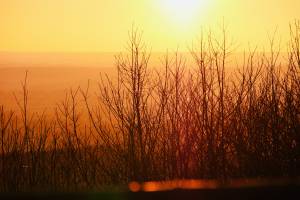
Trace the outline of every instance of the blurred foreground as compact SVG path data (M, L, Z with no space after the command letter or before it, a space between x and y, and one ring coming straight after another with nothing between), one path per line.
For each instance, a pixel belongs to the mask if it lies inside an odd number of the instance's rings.
M171 199L175 200L180 199L204 199L202 200L218 199L294 199L300 196L300 179L286 179L283 178L279 179L250 179L229 181L225 183L212 180L179 180L160 182L147 182L140 184L136 182L131 182L128 187L128 189L122 188L115 189L111 192L104 192L100 193L94 192L68 193L4 193L0 194L0 199L20 199L24 200L31 199L70 199L74 200L89 199L118 199L122 200L131 199L154 199L158 200L163 199Z

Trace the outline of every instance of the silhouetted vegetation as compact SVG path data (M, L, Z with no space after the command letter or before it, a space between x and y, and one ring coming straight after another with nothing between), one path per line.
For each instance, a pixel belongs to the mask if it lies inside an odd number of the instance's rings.
M102 76L99 82L98 104L91 106L89 88L79 88L71 90L57 107L53 115L31 113L28 107L29 97L27 83L27 74L22 86L23 95L21 99L16 96L19 111L10 111L1 106L0 111L0 191L7 191L66 191L102 189L109 186L124 185L131 181L168 180L177 179L217 179L222 181L234 178L277 177L296 177L300 174L300 23L296 22L290 26L290 42L288 46L288 55L283 63L279 62L281 49L277 48L275 39L270 37L270 50L265 53L254 51L245 53L243 66L229 69L227 65L231 50L224 29L222 40L216 40L212 34L202 35L197 48L190 50L195 64L191 67L179 53L172 55L166 54L160 69L149 68L150 55L142 41L141 35L135 29L131 33L127 53L116 56L117 77Z

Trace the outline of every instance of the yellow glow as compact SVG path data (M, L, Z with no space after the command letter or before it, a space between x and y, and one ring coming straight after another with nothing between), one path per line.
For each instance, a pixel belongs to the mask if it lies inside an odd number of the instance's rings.
M205 10L209 0L163 0L162 3L163 9L166 13L166 15L173 20L173 22L181 26L184 25L188 25L196 22L198 17L202 17L201 16Z
M300 19L300 0L294 0L167 0L40 0L0 0L0 51L35 52L112 52L124 50L128 36L128 32L134 23L143 33L143 38L147 45L154 51L176 50L178 46L183 51L187 51L186 47L199 37L201 31L210 29L214 32L224 20L228 28L229 38L234 38L236 45L243 49L248 47L249 41L253 46L268 45L267 34L272 32L277 27L282 41L288 40L289 32L289 23L296 19Z

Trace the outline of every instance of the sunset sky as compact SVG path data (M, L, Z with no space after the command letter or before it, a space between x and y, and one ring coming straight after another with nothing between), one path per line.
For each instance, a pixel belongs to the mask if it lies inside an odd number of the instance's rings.
M207 29L210 27L215 30L224 18L229 30L230 36L238 47L243 49L251 40L251 44L266 45L267 34L272 32L278 27L279 36L284 42L288 35L288 25L295 19L300 19L300 0L294 0L181 0L74 0L0 0L0 51L15 52L111 52L123 50L128 37L128 32L134 24L144 31L144 39L152 51L166 51L166 49L174 49L178 47L183 51L199 37L201 28Z

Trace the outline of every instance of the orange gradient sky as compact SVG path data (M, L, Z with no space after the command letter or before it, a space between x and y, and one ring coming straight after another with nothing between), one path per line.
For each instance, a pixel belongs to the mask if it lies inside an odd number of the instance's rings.
M144 39L152 51L164 51L178 48L184 51L200 36L201 27L213 29L222 23L223 17L229 29L230 37L234 38L235 45L242 49L246 47L249 41L254 45L266 45L267 34L273 32L277 26L279 35L282 41L286 41L288 34L288 25L295 19L300 19L300 0L198 0L196 5L185 3L193 0L143 0L0 0L0 51L19 52L110 52L123 50L128 38L128 32L131 28L133 23L142 29L144 34Z

